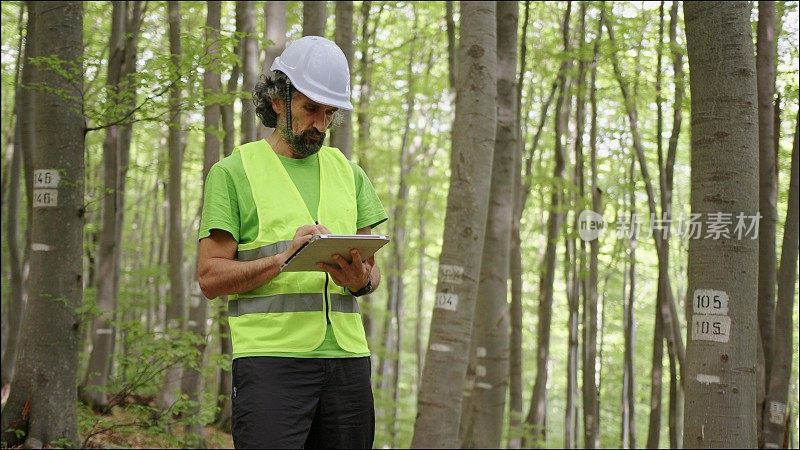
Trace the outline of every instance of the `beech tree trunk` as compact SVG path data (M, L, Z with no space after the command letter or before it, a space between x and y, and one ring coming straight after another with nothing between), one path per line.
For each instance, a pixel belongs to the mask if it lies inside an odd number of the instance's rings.
M103 411L108 405L107 389L115 346L116 330L113 320L115 315L119 288L119 265L121 254L120 248L124 213L125 183L129 158L130 140L130 125L113 125L107 128L103 145L104 161L104 188L102 226L97 255L97 269L95 282L97 287L97 303L101 314L94 319L91 336L92 348L85 377L79 393L82 400L97 411ZM109 62L106 86L119 105L129 106L135 102L135 85L125 81L126 76L135 72L136 48L141 17L141 2L126 3L113 1L111 38L109 44Z
M759 172L759 210L762 216L759 228L758 315L760 338L758 370L759 381L758 390L758 414L759 445L763 446L761 431L766 424L762 425L761 420L765 406L764 399L770 379L770 370L774 348L772 344L774 321L776 269L777 177L774 119L775 69L775 1L758 1L758 11L756 68L758 100Z
M247 99L249 99L258 77L258 60L259 56L255 10L255 3L248 1L236 1L237 13L241 18L245 35L242 39L242 59L243 73L242 88ZM255 114L255 108L252 101L242 100L241 125L242 143L251 142L257 140L257 133L258 125Z
M523 439L523 447L527 446L542 447L546 438L546 398L550 339L557 239L564 214L561 210L563 199L563 189L554 186L550 201L549 215L547 221L546 247L539 282L540 288L538 310L537 345L537 369L530 409L525 421L531 432L532 443L528 444ZM572 65L571 59L565 58L561 64L558 77L558 95L554 117L555 127L555 163L553 171L553 179L557 180L562 178L565 170L565 152L562 137L567 127L567 115L563 110L568 107L569 99L568 91L569 81L567 73ZM570 53L569 24L572 4L568 2L562 25L562 37L565 55Z
M19 82L23 64L28 65L23 54L30 52L30 40L26 37L24 51L22 38L25 24L29 27L32 25L31 14L27 14L27 20L22 21L26 3L20 3L20 41L15 72L14 122L10 162L7 166L9 171L3 182L8 184L8 198L3 200L7 207L6 237L8 245L10 281L4 313L2 347L2 380L0 384L5 391L10 385L14 371L25 302L25 295L23 270L24 262L18 243L19 204L21 197L20 189L22 161L26 143L23 137L23 129L31 128L31 112L23 107L30 95L30 90L22 88ZM23 83L28 84L27 78Z
M266 35L265 50L265 55L263 73L268 75L270 68L276 57L280 56L286 46L287 8L287 1L266 1L264 8Z
M514 173L519 171L516 161L520 152L516 89L517 38L519 13L517 2L498 2L497 7L497 124L488 213L480 276L467 379L471 379L466 388L471 395L465 398L460 428L462 448L499 448L503 432L503 418L505 410L509 368L509 307L507 298L509 271L510 242L514 203Z
M168 259L170 282L170 294L165 317L165 331L184 330L186 310L185 302L186 292L183 265L183 231L181 215L182 208L181 173L184 146L182 136L182 125L180 105L182 96L181 83L177 83L170 89L169 98L170 114L171 118L168 137L169 159L169 176L167 185L168 197ZM178 67L181 56L181 43L180 39L181 13L179 2L168 2L168 19L171 60L174 67ZM164 386L158 398L159 408L166 409L176 402L179 389L182 371L180 363L175 362L167 372Z
M757 446L756 414L756 367L758 336L757 305L758 241L743 233L739 237L731 230L731 236L707 236L689 241L688 282L693 314L687 356L684 443L699 448L753 448ZM690 72L692 149L691 158L691 210L706 218L715 213L738 215L758 220L758 118L755 61L748 3L686 2L684 11Z
M352 88L352 75L354 52L353 17L353 1L335 1L335 42L342 50L346 57L351 76L350 83ZM341 123L336 127L332 129L330 138L331 146L339 148L348 159L352 157L353 134L352 127L352 112L342 110L338 113L342 115Z
M325 37L325 28L327 17L327 1L303 1L303 6L302 29L303 36L320 36Z
M518 138L519 151L515 153L514 192L514 199L512 213L509 272L510 280L510 304L509 308L510 322L509 353L509 415L507 448L512 449L517 449L521 447L521 425L523 417L522 356L522 265L520 228L521 210L520 200L522 195L522 154L525 149L521 128L518 126L519 140ZM526 39L529 20L530 2L526 0L520 46L520 67L516 87L516 98L517 124L521 125L521 111L522 85L526 68L526 56L527 50Z
M772 363L770 373L769 388L767 392L763 416L763 428L764 448L786 448L790 410L786 407L789 402L789 386L791 374L792 358L797 355L793 353L795 323L793 321L794 300L797 272L798 250L800 222L800 191L798 170L800 126L800 116L797 117L792 155L788 202L781 251L781 260L777 275L778 279L777 298L773 342Z
M459 52L460 74L471 74L458 79L458 92L452 138L451 177L444 231L450 238L444 241L440 258L435 307L432 316L429 343L418 399L418 410L411 447L439 448L457 446L462 397L471 337L487 214L497 115L496 106L497 89L495 68L497 64L496 7L495 2L461 2L462 22Z
M387 300L383 328L383 340L384 354L378 371L380 382L379 394L386 402L388 412L385 426L389 426L390 446L394 448L397 431L397 410L399 398L399 377L402 342L404 287L405 257L407 241L407 205L410 187L408 177L413 167L412 159L415 149L411 148L411 129L415 108L414 73L413 69L414 63L417 59L416 37L409 46L406 81L408 85L405 98L405 107L406 113L398 157L399 172L396 186L395 205L392 211L392 233L393 241L390 248L390 269L387 274ZM418 21L415 14L411 35L416 35Z
M83 2L30 2L28 6L34 26L30 35L34 47L44 50L77 69L64 77L49 69L39 69L33 81L48 86L49 90L37 92L33 125L37 138L37 149L33 153L33 183L32 246L30 280L30 297L21 331L20 351L8 401L2 413L2 439L4 448L23 444L30 448L59 445L78 446L76 383L78 364L79 322L78 312L83 294L82 273L84 194L84 119L80 110L75 107L75 91L82 91Z

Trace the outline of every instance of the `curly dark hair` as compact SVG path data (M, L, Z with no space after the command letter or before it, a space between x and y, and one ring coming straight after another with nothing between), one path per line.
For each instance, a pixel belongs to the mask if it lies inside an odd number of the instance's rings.
M262 74L254 87L252 100L255 107L255 111L264 126L270 128L276 128L278 116L272 107L272 99L283 99L288 105L290 96L294 98L295 92L299 92L284 73L279 71L272 71L268 75ZM341 110L337 110L329 126L332 129L338 127L345 119ZM291 112L287 110L288 116L286 121L291 121Z
M252 100L255 107L255 113L261 121L264 126L270 128L275 128L277 124L277 114L272 107L272 99L286 99L287 95L293 95L296 89L291 83L287 83L288 78L283 72L277 71L272 71L268 75L262 74L254 87ZM287 93L287 86L289 90Z

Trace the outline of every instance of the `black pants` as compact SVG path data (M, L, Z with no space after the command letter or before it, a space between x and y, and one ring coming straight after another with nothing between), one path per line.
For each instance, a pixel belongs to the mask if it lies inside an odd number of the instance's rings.
M246 357L233 360L232 427L235 448L371 448L374 437L375 414L370 378L370 358L323 358L317 359L270 357Z

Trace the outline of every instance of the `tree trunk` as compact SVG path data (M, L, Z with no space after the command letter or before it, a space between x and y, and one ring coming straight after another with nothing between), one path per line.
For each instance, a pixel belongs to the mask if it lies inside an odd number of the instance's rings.
M563 199L563 188L554 187L550 200L549 216L547 222L546 249L540 274L537 337L537 369L530 409L525 421L531 430L531 446L542 447L546 438L546 390L548 374L547 369L549 359L550 333L554 284L556 249L557 239L564 213L560 210ZM567 74L573 63L566 57L561 64L558 77L558 97L556 101L555 124L555 163L553 171L553 180L562 179L565 168L565 150L562 141L562 136L567 127L567 115L562 111L568 107L569 99L568 95L569 81ZM568 2L562 25L562 36L565 54L570 54L569 31L569 23L572 4ZM528 446L523 439L523 447Z
M754 448L757 444L756 415L757 298L758 241L741 233L737 240L735 230L730 237L715 235L689 241L689 288L693 312L686 370L686 403L684 443L701 448L720 447ZM684 8L690 75L692 132L691 175L691 213L709 214L722 213L757 220L758 208L758 119L755 61L750 21L750 3L686 2Z
M335 18L336 22L335 35L335 42L341 48L345 55L348 62L348 67L351 73L350 84L352 88L352 73L354 53L353 16L353 1L335 1ZM342 121L338 126L331 130L331 146L339 148L348 159L352 157L353 134L352 129L352 112L343 110L339 112L342 116Z
M589 448L594 441L586 439L592 429L586 425L595 421L594 406L594 398L587 398L589 387L587 377L591 376L591 385L595 383L594 377L595 367L594 361L590 367L587 361L589 351L596 352L596 342L593 348L587 348L589 335L593 333L592 326L596 326L596 302L593 321L588 315L590 306L587 292L581 289L581 285L585 283L585 249L582 245L579 252L575 233L566 232L567 251L565 255L565 265L569 268L565 272L567 299L569 313L568 325L567 404L565 409L564 440L564 448L576 448L578 432L578 411L576 402L578 395L578 381L579 315L581 295L584 299L584 340L582 357L584 364L582 386L584 411L583 415L584 433L584 445ZM569 192L573 213L572 230L578 230L579 222L579 211L584 208L583 139L585 124L585 112L584 85L586 73L586 63L583 56L585 40L586 6L581 2L579 11L580 23L578 32L579 60L578 78L576 88L576 134L574 151L575 163L572 174L572 185Z
M608 22L606 25L613 50L612 60L615 76L622 92L631 129L633 144L647 193L648 210L653 220L653 236L659 263L658 287L656 301L656 315L653 345L653 363L651 375L651 406L650 425L648 435L648 448L657 447L660 433L661 382L663 359L662 339L666 338L668 351L676 358L682 368L685 354L671 288L668 270L669 264L669 229L663 225L669 223L671 206L667 201L669 197L662 195L661 202L661 216L659 216L656 207L656 200L646 161L641 134L638 127L638 117L635 103L621 72L616 54L616 46L613 27ZM668 186L662 180L663 192L671 192L671 182ZM658 148L660 149L660 138Z
M327 17L327 1L303 1L303 13L302 32L303 36L320 36L325 37L325 28Z
M379 395L383 395L389 412L386 424L389 428L390 447L394 448L397 431L397 420L399 369L401 350L402 315L405 283L403 279L405 268L407 206L409 190L408 176L412 168L413 149L410 137L413 116L415 111L415 98L413 65L417 58L415 37L409 47L406 81L408 85L405 98L405 120L398 157L399 174L396 186L395 203L392 213L392 241L390 257L390 269L387 275L387 301L383 327L383 338L384 355L378 371L380 382ZM418 19L415 15L412 27L412 35L416 36Z
M459 55L460 73L470 75L459 79L454 125L452 136L451 178L444 229L449 238L443 242L436 293L436 303L432 316L429 343L418 400L418 410L411 447L457 447L462 394L468 360L487 214L496 122L496 75L493 69L497 66L496 7L495 2L462 2L462 23Z
M370 146L370 118L369 114L371 69L370 52L375 46L375 41L382 11L385 7L384 2L376 14L371 14L371 1L366 0L361 5L361 39L359 45L360 52L359 65L359 94L356 112L356 119L358 127L357 144L359 165L368 173L369 162L367 157ZM372 295L366 295L360 299L360 304L365 332L370 345L374 347L377 332L373 323L373 314ZM374 26L370 32L370 15L374 16ZM372 358L374 370L377 359Z
M452 95L455 95L458 69L457 58L456 27L454 20L454 15L453 0L447 0L445 3L445 13L448 48L448 85Z
M511 289L511 302L509 307L510 323L509 350L509 416L508 449L517 449L521 447L521 424L523 415L522 358L522 265L520 228L521 212L520 198L522 197L522 154L525 148L521 128L522 86L526 69L527 39L530 11L530 2L526 0L522 31L520 39L520 67L516 85L516 117L519 150L515 154L515 163L516 169L513 180L514 198L512 211L509 272Z
M236 144L234 117L234 105L237 101L241 103L243 110L246 106L239 97L229 103L223 104L220 111L224 135L222 148L225 156L230 155ZM244 38L240 38L235 45L234 52L238 58L232 67L230 76L227 82L226 91L227 94L233 94L238 97L239 83L242 76L242 68L244 56ZM245 28L244 19L242 12L242 8L236 8L236 15L235 24L237 33L243 33ZM267 2L268 4L273 2Z
M31 17L29 13L27 21L22 21L26 3L20 3L19 27L20 38L15 68L15 85L13 138L11 161L8 165L9 173L3 181L8 183L7 207L6 235L8 245L10 281L3 319L2 378L0 385L4 391L8 389L13 378L25 302L23 263L18 244L18 234L21 172L24 148L23 129L31 127L31 113L23 109L24 98L30 95L28 90L22 88L19 80L24 59L23 52L28 53L29 39L23 51L23 28L26 24L31 25Z
M514 173L519 170L516 164L520 150L516 89L517 40L519 12L516 2L498 2L496 24L497 36L497 125L487 221L470 355L471 359L467 376L474 375L466 390L472 394L465 399L460 428L461 428L461 448L499 448L501 443L509 370L509 307L507 299L511 232L514 204Z
M243 72L242 89L245 94L250 94L254 87L258 77L258 60L259 54L257 36L257 31L254 2L246 1L236 1L237 15L241 16L244 34L242 48L243 52L242 57ZM252 142L258 139L257 134L258 124L256 120L254 105L251 101L242 101L241 122L242 143Z
M796 124L792 156L787 212L784 227L780 266L778 270L778 282L772 360L769 388L767 392L763 417L763 426L764 448L788 448L785 444L788 435L789 411L787 407L789 400L789 386L791 375L794 339L793 313L798 253L798 235L800 219L798 159L799 157L800 115Z
M112 125L106 129L106 135L103 143L104 179L102 224L97 255L97 266L96 279L91 281L97 285L97 303L100 313L94 320L92 327L91 342L91 352L84 380L79 392L80 399L96 411L104 411L108 404L107 389L116 334L113 318L116 311L122 222L124 213L124 182L127 166L126 159L121 152L129 148L122 139L122 126ZM111 98L116 98L121 103L123 91L121 83L126 55L125 37L127 33L135 31L127 29L128 5L122 2L113 2L111 35L109 43L109 55L106 84Z
M598 357L597 353L598 315L598 270L599 238L589 241L590 249L588 275L585 292L586 303L584 321L584 347L585 351L583 389L584 393L584 419L585 447L599 448L600 388L596 381L600 378L596 371ZM591 208L597 215L602 215L603 209L601 203L601 191L598 185L597 154L597 129L596 73L599 60L599 48L605 16L602 11L597 26L597 32L593 48L593 60L591 64L590 101L592 110L591 117L590 140L591 194ZM579 118L583 121L583 113L579 113ZM580 189L583 198L583 185ZM584 127L576 127L580 131ZM582 141L579 137L578 143Z
M11 386L10 396L2 414L3 446L11 447L23 444L27 447L41 448L45 445L78 446L76 386L77 382L79 329L80 320L77 313L83 295L82 272L84 193L84 118L74 104L74 94L83 90L82 75L68 75L68 79L51 70L39 69L34 81L50 88L37 93L33 124L39 151L34 152L33 159L35 192L32 225L33 252L31 256L30 287L31 301L27 308L21 334L17 371ZM29 9L34 25L31 35L35 48L48 48L51 54L75 68L77 74L82 74L83 30L83 8L81 2L30 2Z
M202 370L206 346L206 325L208 310L208 301L199 290L196 281L193 285L192 302L189 313L188 330L193 333L196 340L195 362L187 367L181 386L182 393L195 403L191 405L191 415L199 418L203 389ZM220 107L213 99L221 90L221 76L211 65L203 73L204 105L204 144L202 180L203 185L213 164L219 161L221 145L218 132L220 128ZM209 55L214 56L219 53L217 41L219 40L221 23L221 1L208 1L205 34L205 40ZM200 440L192 443L201 448L206 447L203 435L203 423L196 421L190 425L189 431Z
M266 1L264 8L266 35L265 50L265 56L263 73L268 74L272 64L276 57L280 56L286 46L287 10L287 1Z
M763 445L760 432L766 424L762 425L761 420L765 406L764 399L770 378L770 370L774 348L772 344L774 321L776 268L777 184L774 118L775 70L775 1L758 1L757 47L756 64L758 103L759 169L759 210L762 216L758 232L759 253L758 276L758 317L760 342L758 368L759 377L757 407L759 412L758 416L759 444Z
M628 290L627 295L627 303L624 310L624 339L625 343L623 377L623 407L622 448L637 448L636 441L636 420L635 407L636 403L635 386L635 371L633 361L635 350L636 338L635 334L634 307L636 291L636 250L638 242L636 233L631 233L630 239L629 266L627 277ZM634 164L632 160L630 171L630 223L633 223L636 216ZM657 379L659 389L658 394L660 399L660 379ZM660 330L659 321L655 329ZM660 420L660 409L657 416ZM661 339L658 340L659 346L661 345ZM651 419L654 413L651 409Z
M183 330L185 326L184 320L186 307L185 302L186 293L183 266L183 241L181 180L183 153L182 125L180 107L182 95L180 83L176 83L169 91L170 121L168 140L169 155L168 200L168 258L170 282L170 295L165 318L165 330L173 332ZM181 57L181 43L180 38L181 16L180 3L171 1L168 5L168 18L171 61L174 67L178 67ZM180 363L175 362L167 372L164 386L158 398L158 406L162 409L168 408L178 399L176 395L180 389L181 369Z

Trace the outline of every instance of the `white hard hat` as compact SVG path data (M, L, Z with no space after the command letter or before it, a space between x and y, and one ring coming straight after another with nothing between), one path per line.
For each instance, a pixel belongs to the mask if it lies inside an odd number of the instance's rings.
M343 52L334 42L319 36L305 36L289 45L274 61L271 66L271 70L277 70L286 74L296 89L315 102L345 110L352 111L353 107L350 101L350 76L348 63Z

